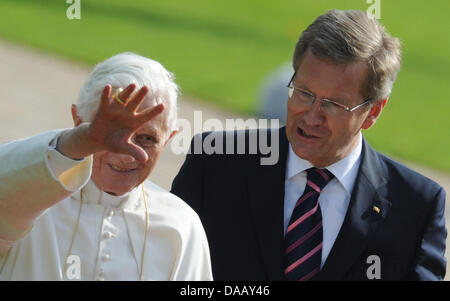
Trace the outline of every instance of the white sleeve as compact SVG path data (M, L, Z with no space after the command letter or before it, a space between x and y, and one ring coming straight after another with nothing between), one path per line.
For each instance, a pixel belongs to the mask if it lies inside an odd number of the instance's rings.
M81 160L75 160L65 156L56 149L57 142L62 132L61 132L50 142L47 150L46 165L54 180L59 182L65 189L72 192L76 191L85 185L89 179L91 174L92 160L92 156L89 156Z
M66 162L59 167L54 167L64 161L59 156L49 149L50 142L64 130L54 130L31 137L14 141L0 145L0 253L4 252L12 242L22 238L30 230L35 219L47 209L54 205L85 185L91 176L92 164L92 156L72 166Z

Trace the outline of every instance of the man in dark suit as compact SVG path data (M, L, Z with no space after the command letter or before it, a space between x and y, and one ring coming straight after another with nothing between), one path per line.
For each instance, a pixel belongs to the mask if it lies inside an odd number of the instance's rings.
M444 212L445 204L445 191L436 183L375 151L362 137L361 130L370 128L379 117L386 104L401 63L401 51L398 39L391 37L377 21L361 11L344 11L332 10L317 18L302 34L296 46L293 60L294 74L289 84L287 126L279 129L253 130L240 132L208 133L195 137L185 162L173 183L172 192L184 199L200 216L209 240L214 278L220 280L439 280L444 278L446 269L445 248L446 233ZM274 149L278 151L278 161L273 165L262 165L263 152L252 152L250 143L257 143L263 134L278 138ZM196 151L194 145L209 140L233 152ZM238 150L243 140L247 147L244 152Z

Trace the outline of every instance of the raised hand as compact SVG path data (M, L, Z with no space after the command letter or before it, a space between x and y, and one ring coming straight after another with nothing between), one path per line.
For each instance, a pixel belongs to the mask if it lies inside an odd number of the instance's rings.
M135 84L131 84L122 91L119 95L120 100L124 101L123 105L111 98L111 86L106 86L103 91L101 98L101 102L97 113L89 128L89 138L94 144L98 145L103 149L111 152L129 154L139 161L144 163L148 158L147 153L141 148L132 142L132 137L137 129L163 111L164 107L162 103L138 113L138 109L149 91L148 87L144 86L132 96L131 95L136 88Z
M119 95L119 99L123 101L123 105L111 97L111 86L107 85L102 92L101 101L99 108L92 122L86 122L62 134L58 142L57 149L65 155L74 159L78 159L100 151L107 151L118 153L128 154L134 157L138 162L144 162L148 160L148 154L141 148L132 142L132 138L135 132L145 123L153 119L164 110L163 104L158 104L153 107L137 112L150 89L145 86L143 87L133 95L132 94L136 88L136 84L131 84L124 89Z

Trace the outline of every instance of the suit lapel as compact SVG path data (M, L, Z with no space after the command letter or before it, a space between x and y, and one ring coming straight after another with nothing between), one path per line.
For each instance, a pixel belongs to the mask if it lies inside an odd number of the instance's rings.
M364 250L371 235L388 213L391 204L386 198L385 186L386 180L376 152L369 145L363 138L363 148L360 169L358 175L346 215L343 224L327 259L318 277L318 280L332 280L341 279ZM377 212L375 206L380 210Z
M288 144L285 132L285 126L279 130L279 161L274 165L261 165L258 157L252 164L248 170L247 182L249 203L251 211L251 215L259 245L262 258L268 280L284 280L283 267L283 218L284 188L286 164L286 160L288 148Z

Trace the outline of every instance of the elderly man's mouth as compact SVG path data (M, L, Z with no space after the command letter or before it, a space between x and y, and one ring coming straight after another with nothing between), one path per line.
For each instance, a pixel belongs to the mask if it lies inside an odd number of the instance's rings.
M137 169L135 168L122 168L113 164L108 164L109 167L113 170L117 172L125 173L134 171L135 170Z

